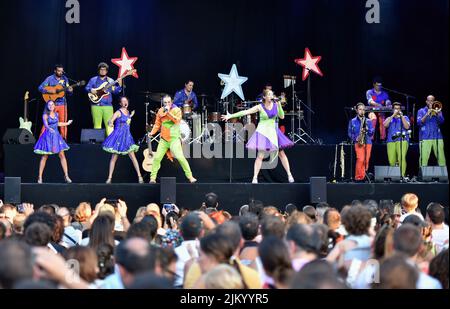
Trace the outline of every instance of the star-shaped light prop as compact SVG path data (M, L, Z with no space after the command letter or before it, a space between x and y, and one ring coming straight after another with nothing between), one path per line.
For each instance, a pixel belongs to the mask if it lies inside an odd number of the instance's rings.
M245 100L241 85L249 79L247 77L239 76L238 73L237 68L235 63L232 67L229 75L225 74L218 73L218 76L225 84L221 97L221 99L223 99L233 92L237 94L242 100Z
M323 76L323 74L318 66L318 62L321 60L321 56L319 56L313 57L309 49L310 48L305 48L305 51L304 58L296 59L294 60L296 64L297 64L303 67L302 78L303 82L309 76L310 72L311 71L312 71L321 76Z
M118 77L119 78L125 75L129 70L133 70L134 68L134 64L138 59L138 57L129 57L125 48L123 46L121 54L121 58L117 58L111 59L112 63L113 63L120 67ZM138 78L138 75L136 70L132 75L136 78Z

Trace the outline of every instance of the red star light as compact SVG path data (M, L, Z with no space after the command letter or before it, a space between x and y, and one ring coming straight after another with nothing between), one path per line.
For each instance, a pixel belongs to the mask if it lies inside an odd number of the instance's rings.
M138 59L138 57L129 57L125 48L123 46L121 54L121 58L117 58L111 59L112 63L113 63L120 67L118 77L119 78L125 75L129 70L133 70L134 68L134 64ZM137 71L132 74L135 78L139 78L138 77Z
M309 49L310 48L305 48L305 51L304 58L296 59L294 60L296 64L297 64L303 67L302 78L303 82L309 75L310 71L312 71L321 76L323 76L323 74L318 66L318 62L321 60L321 56L319 56L313 57Z

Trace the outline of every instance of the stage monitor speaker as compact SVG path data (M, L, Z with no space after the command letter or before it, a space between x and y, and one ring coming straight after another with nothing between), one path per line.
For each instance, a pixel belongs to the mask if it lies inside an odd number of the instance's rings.
M34 144L36 141L32 133L29 131L25 129L15 128L8 128L3 136L3 143L6 144Z
M6 203L17 204L21 203L21 178L19 177L5 177L4 190L4 202Z
M375 182L400 182L401 178L400 167L396 166L375 166Z
M102 143L105 139L105 130L103 129L82 129L81 133L81 137L80 140L82 144L95 144Z
M176 178L174 177L162 177L160 183L160 203L163 204L176 204Z
M327 186L326 177L310 177L310 199L311 203L314 203L327 202Z
M423 166L422 168L421 166L419 173L419 177L421 181L428 182L436 181L441 182L448 182L448 174L447 167L445 166Z

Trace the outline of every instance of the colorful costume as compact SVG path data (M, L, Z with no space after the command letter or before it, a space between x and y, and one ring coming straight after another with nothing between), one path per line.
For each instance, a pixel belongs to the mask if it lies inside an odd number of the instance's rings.
M38 89L42 94L47 94L45 87L50 86L54 86L61 85L65 88L70 86L67 77L63 76L60 78L54 74L47 77L41 84ZM68 113L66 101L66 96L56 99L54 103L55 103L55 111L59 116L59 122L67 122L68 117ZM60 132L63 138L67 139L67 126L63 126L59 128ZM73 93L67 90L66 89L65 94L70 95ZM45 127L43 126L41 130L41 135L44 133Z
M259 122L255 132L251 137L245 146L249 149L261 151L267 151L269 152L276 151L295 145L292 141L281 132L278 126L278 118L284 117L284 112L280 105L275 102L271 110L267 110L262 102L259 114ZM231 115L231 118L238 118L244 116L244 111L242 111Z
M42 155L51 155L60 153L61 151L65 151L69 149L69 147L64 140L58 131L58 127L59 117L58 113L55 113L55 117L53 119L49 114L46 121L43 116L44 131L39 138L34 147L34 153Z
M363 180L368 169L370 160L372 145L372 137L375 131L371 121L367 117L365 120L367 126L367 130L365 138L365 144L361 145L357 142L358 137L360 132L362 121L357 115L356 117L350 120L348 127L348 135L351 140L355 143L356 161L355 172L355 180Z
M185 89L184 89L177 91L174 97L174 101L173 104L181 108L183 108L183 106L186 100L191 99L192 99L192 105L193 103L192 109L194 110L198 108L198 102L196 94L195 94L193 90L188 98L188 96L185 91Z
M408 150L409 142L409 134L405 131L407 131L402 122L402 118L392 118L388 128L387 143L387 149L388 159L390 166L395 166L398 164L401 168L401 172L402 176L405 176L406 166L407 166L406 159L406 155ZM409 123L408 117L402 116L405 120Z
M391 102L388 95L385 91L381 90L377 93L375 89L374 88L369 90L366 93L367 103L368 101L369 106L373 106L369 103L372 101L379 104L384 107L385 106L391 106ZM375 117L376 118L372 119L372 125L375 130L377 123L377 117L378 119L379 124L380 138L381 140L385 140L386 136L386 130L383 124L386 118L384 114L380 113L378 116L374 113Z
M91 112L93 121L94 129L102 129L102 119L105 126L107 136L110 135L113 129L108 126L108 122L112 117L114 113L112 102L112 94L118 95L122 90L121 86L115 85L117 86L112 86L109 90L110 94L101 99L99 103L91 105ZM90 90L100 87L106 80L109 84L114 82L113 78L96 76L96 77L91 78L87 85L86 85L85 89L88 93L92 91Z
M126 115L119 109L120 117L116 118L114 122L114 129L112 133L105 139L102 146L104 151L115 154L126 155L132 152L136 152L139 150L139 146L135 144L134 140L130 132L130 125L131 119L130 115Z
M151 180L156 180L157 175L161 165L161 161L166 153L172 161L172 154L179 162L187 178L192 178L192 173L189 164L184 156L181 143L180 135L180 127L179 125L182 118L182 114L180 109L173 104L170 111L165 112L164 108L160 108L157 114L155 123L150 135L154 135L159 131L161 131L161 138L154 158L151 175Z
M430 154L432 150L437 160L439 166L445 166L446 162L444 150L444 143L442 134L440 129L440 125L444 123L444 118L442 112L441 112L434 116L428 116L423 124L422 119L428 112L428 107L424 107L418 111L417 119L417 123L420 128L419 134L420 148L420 166L427 166L428 164Z

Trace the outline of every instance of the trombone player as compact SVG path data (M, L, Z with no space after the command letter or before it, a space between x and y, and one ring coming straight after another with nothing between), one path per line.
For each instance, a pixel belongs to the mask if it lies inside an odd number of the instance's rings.
M426 100L426 106L418 111L417 118L417 123L420 129L419 133L420 151L420 165L427 167L431 151L433 151L439 166L445 166L446 162L444 150L444 143L442 134L440 127L444 122L444 118L442 112L442 103L435 101L435 96L429 95Z
M401 170L402 177L406 176L405 175L406 167L406 154L408 150L409 142L409 133L412 131L408 131L410 127L410 122L407 116L404 116L401 110L401 105L399 102L395 102L392 104L393 108L393 114L389 117L386 118L383 124L388 131L387 138L387 150L389 165L391 166L395 166L398 164Z
M364 181L369 165L370 158L371 154L372 144L372 137L375 131L372 124L372 121L365 116L365 104L361 102L356 104L355 109L357 114L354 118L349 121L348 128L348 136L354 144L355 151L356 155L355 178L356 182L360 182Z

